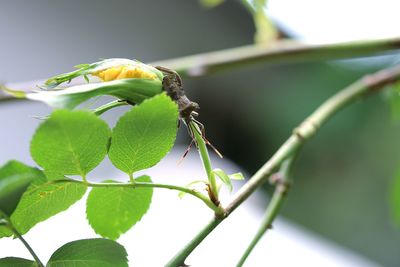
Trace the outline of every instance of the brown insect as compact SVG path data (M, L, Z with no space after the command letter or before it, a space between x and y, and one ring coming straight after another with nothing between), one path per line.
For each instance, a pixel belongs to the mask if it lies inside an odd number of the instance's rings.
M212 148L218 156L222 158L222 154L206 139L205 134L205 129L202 123L195 119L199 114L199 104L188 99L183 88L182 80L180 76L177 72L167 68L159 66L156 66L157 69L164 73L164 77L162 83L163 89L167 94L173 100L177 103L179 111L180 118L185 124L188 130L190 136L192 140L189 146L182 157L183 159L187 154L194 142L196 143L194 134L192 129L190 125L191 122L196 124L200 130L201 135L206 144Z

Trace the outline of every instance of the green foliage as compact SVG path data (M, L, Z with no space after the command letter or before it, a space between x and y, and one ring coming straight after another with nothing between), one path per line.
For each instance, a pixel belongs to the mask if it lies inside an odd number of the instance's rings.
M228 175L221 169L217 168L213 170L213 173L218 177L219 177L222 182L227 186L230 191L232 191L233 188L231 180L243 180L244 178L242 173L236 173L229 175Z
M228 186L229 191L232 191L233 187L231 181L231 180L227 174L221 169L218 168L213 170L213 173L219 177L224 184Z
M20 233L23 234L27 232L35 225L40 222L45 220L58 213L65 210L77 201L82 198L86 190L86 186L79 184L67 182L42 181L41 183L33 183L23 195L17 207L11 216L11 220L13 224Z
M114 241L105 239L87 239L85 240L80 240L71 242L64 245L54 252L46 266L49 267L113 267L128 267L127 253L123 246Z
M38 265L33 261L21 258L13 257L7 257L5 258L1 258L0 261L0 267L35 267Z
M24 164L17 161L8 161L4 166L0 168L0 210L7 214L7 215L11 215L18 203L20 198L31 182L35 179L45 178L43 174L40 170L30 167Z
M87 200L87 218L94 231L102 236L115 240L122 234L129 230L132 226L138 222L147 211L149 209L152 197L153 189L149 188L114 187L108 188L94 188L90 193ZM146 176L142 176L136 179L137 182L151 182L150 177Z
M178 109L176 104L165 94L161 94L145 101L139 105L134 107L120 118L113 130L109 153L109 157L115 166L126 173L131 174L137 171L151 167L158 163L169 151L172 147L176 138L178 115Z
M110 131L108 125L102 120L89 111L79 111L57 110L51 114L50 118L41 124L34 135L31 144L31 153L34 160L45 169L49 171L54 171L64 174L84 176L99 164L104 158L107 152L107 146L109 141Z

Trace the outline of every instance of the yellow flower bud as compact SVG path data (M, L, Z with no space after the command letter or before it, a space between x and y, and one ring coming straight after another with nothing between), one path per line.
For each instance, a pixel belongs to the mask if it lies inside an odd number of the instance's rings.
M157 79L157 75L144 69L139 66L130 65L127 65L123 66L117 66L96 72L91 73L91 75L99 77L102 81L106 82L115 80L133 78L139 78L150 79L152 80Z

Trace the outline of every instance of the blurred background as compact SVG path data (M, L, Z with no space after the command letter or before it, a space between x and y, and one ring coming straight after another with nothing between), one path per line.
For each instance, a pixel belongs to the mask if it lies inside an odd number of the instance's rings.
M176 0L105 1L101 0L84 2L54 0L22 1L0 1L0 60L0 81L8 83L23 82L47 78L59 73L70 71L72 66L112 57L133 58L148 62L245 45L253 43L255 29L252 16L240 1L228 1L212 9L203 8L198 1ZM384 266L400 266L400 228L393 223L390 212L389 193L394 174L400 163L399 143L397 139L400 133L399 125L392 119L384 95L365 99L339 113L304 148L295 167L295 183L284 205L282 215L287 219L327 238ZM225 156L250 174L254 173L290 135L293 129L325 99L364 74L400 62L399 53L379 57L340 61L269 65L259 64L204 77L184 79L187 95L202 106L200 119L206 126L208 138L220 149ZM396 13L400 5L395 1L310 1L270 0L268 13L283 34L310 43L323 43L400 36ZM28 115L45 115L51 110L42 104L25 102L21 108L10 111L14 101L1 102L0 111L0 165L12 158L33 164L29 154L29 140L39 122ZM105 114L111 124L123 110ZM187 144L188 140L183 128L179 143ZM98 172L108 173L106 166ZM271 188L265 185L264 192L268 193Z

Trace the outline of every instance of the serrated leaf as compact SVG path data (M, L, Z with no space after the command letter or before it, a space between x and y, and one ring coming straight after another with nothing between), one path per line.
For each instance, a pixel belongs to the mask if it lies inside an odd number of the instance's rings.
M213 170L213 173L219 177L222 182L226 185L228 186L229 191L232 191L233 188L230 177L221 169L217 168Z
M92 113L87 111L79 111L57 110L52 113L49 119L42 123L37 130L32 139L31 146L31 155L36 162L46 170L68 175L79 175L84 176L98 165L104 158L106 154L110 135L110 131L108 125L102 120Z
M115 240L119 238L119 236L127 231L140 220L150 207L153 190L152 188L139 188L119 187L99 188L93 188L89 194L87 201L87 218L91 226L97 234ZM141 176L135 180L141 182L151 182L150 177L146 176Z
M5 258L1 258L0 261L0 267L35 267L38 265L33 261L26 259L14 257L7 257Z
M178 116L178 109L176 104L164 93L145 101L139 105L134 107L120 118L113 130L109 153L109 157L113 164L119 169L129 174L154 166L169 152L173 145L176 137Z
M124 247L116 242L111 240L103 239L97 238L99 239L88 239L75 241L65 244L54 252L46 266L47 267L128 267L127 253Z
M47 219L56 214L67 209L78 200L82 198L86 191L86 186L77 183L65 182L44 181L41 183L33 183L23 195L17 207L11 216L11 220L15 228L22 234L24 234L30 230L36 224Z
M11 215L18 203L22 195L28 187L31 182L36 179L45 179L43 174L40 170L26 165L20 162L12 160L12 161L7 162L4 166L0 168L0 210L7 214L7 215Z

